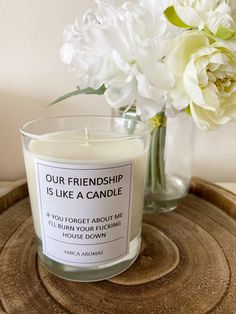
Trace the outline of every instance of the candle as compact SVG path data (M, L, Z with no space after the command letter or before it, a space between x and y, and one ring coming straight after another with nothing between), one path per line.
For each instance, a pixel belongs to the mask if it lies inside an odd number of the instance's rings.
M131 121L135 128L130 135L127 120L119 118L87 117L77 117L58 118L36 121L28 124L22 129L25 164L35 231L37 240L38 252L40 258L49 270L55 274L64 278L79 281L93 281L105 279L123 271L133 263L139 253L144 193L144 183L148 144L148 130L143 123Z

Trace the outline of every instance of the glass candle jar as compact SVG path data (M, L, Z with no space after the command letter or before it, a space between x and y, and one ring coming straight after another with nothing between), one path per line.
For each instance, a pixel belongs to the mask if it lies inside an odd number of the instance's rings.
M135 260L139 252L144 195L144 184L149 142L149 129L142 123L137 121L134 128L131 122L132 134L129 130L130 119L108 117L90 116L73 116L69 117L58 117L30 122L23 126L21 131L26 171L34 226L36 235L37 251L40 258L49 271L58 276L67 279L77 281L99 281L117 275L129 267Z

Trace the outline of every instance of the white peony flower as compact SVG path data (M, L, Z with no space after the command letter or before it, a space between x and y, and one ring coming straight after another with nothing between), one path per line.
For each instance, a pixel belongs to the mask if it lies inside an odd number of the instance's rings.
M197 126L203 130L214 129L236 117L236 53L229 50L225 47L216 43L210 44L209 40L204 34L197 31L188 31L176 39L175 48L171 51L166 60L166 63L173 73L176 81L175 86L169 94L170 98L173 102L174 107L179 110L186 108L190 105L191 114Z
M236 21L233 19L231 10L235 10L235 4L232 3L236 0L176 0L174 4L175 11L180 19L186 24L192 27L196 27L200 30L203 30L206 26L213 34L217 35L221 31L222 33L222 27L227 30L236 31ZM221 33L218 35L221 36Z
M174 86L174 77L163 62L163 58L172 47L172 38L176 36L178 29L167 22L160 9L160 3L153 0L133 1L129 2L119 1L123 5L114 4L118 2L110 0L98 0L96 10L87 12L81 24L77 22L73 25L68 26L64 33L65 42L61 52L61 57L63 62L69 64L77 79L80 88L90 87L96 89L100 87L104 84L106 88L105 96L108 103L112 106L117 107L129 105L135 103L137 108L137 112L145 119L149 118L162 110L165 102L165 94ZM162 0L161 3L164 8L170 2Z
M236 64L235 58L236 50L236 4L235 0L115 0L95 0L97 5L96 9L90 10L84 15L82 24L78 22L67 27L64 33L65 42L61 50L61 58L64 63L69 64L76 77L80 89L91 88L97 90L104 86L106 100L113 107L136 105L137 113L145 120L164 110L167 115L174 115L176 111L181 111L189 107L195 122L201 129L214 128L229 121L235 116ZM173 26L167 19L173 23L180 27ZM194 30L184 30L190 27Z

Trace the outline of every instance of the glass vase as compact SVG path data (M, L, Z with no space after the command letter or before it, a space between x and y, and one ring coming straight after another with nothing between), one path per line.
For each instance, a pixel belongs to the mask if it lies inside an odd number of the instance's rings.
M148 167L145 186L145 204L144 213L167 212L174 210L182 199L187 195L192 177L192 159L194 144L194 126L192 118L184 112L172 118L166 118L164 113L159 113L152 119L148 123L150 127L151 137L151 143L149 152ZM128 111L123 108L119 109L119 115L130 119L129 129L135 128L135 118L137 119L135 108L131 107Z
M185 113L181 113L173 118L167 118L162 114L157 115L151 123L151 141L145 191L145 212L167 212L175 209L188 192L191 180L192 172L192 161L194 138L194 130L192 118Z

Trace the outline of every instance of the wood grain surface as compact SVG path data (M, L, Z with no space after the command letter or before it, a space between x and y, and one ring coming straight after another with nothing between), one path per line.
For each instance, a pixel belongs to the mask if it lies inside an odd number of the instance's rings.
M23 314L39 313L46 314L75 313L82 314L99 313L116 314L143 313L177 314L217 313L227 314L236 313L236 221L236 195L200 179L194 179L192 183L191 192L181 204L176 211L164 214L145 215L143 225L142 247L138 258L131 268L122 274L109 280L93 283L75 283L58 278L48 273L37 257L34 244L34 234L30 210L29 198L25 197L26 192L25 187L21 186L11 194L0 198L0 275L0 313Z

